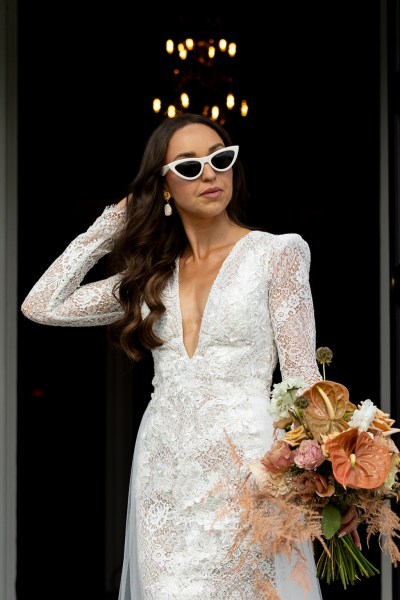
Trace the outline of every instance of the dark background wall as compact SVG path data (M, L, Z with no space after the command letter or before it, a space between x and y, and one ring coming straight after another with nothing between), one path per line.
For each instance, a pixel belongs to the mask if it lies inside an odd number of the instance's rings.
M105 206L121 198L138 165L144 143L158 120L151 112L152 94L165 86L165 39L189 33L194 37L215 27L238 43L236 74L251 107L246 121L226 121L239 147L252 195L248 218L275 233L297 231L308 241L312 253L311 282L314 292L318 345L329 345L335 355L327 376L348 386L353 403L368 398L379 401L379 2L267 3L262 10L247 4L243 13L225 6L212 18L204 16L211 8L196 6L196 17L170 12L167 6L157 8L125 3L35 3L19 0L19 289L20 303L42 272L75 236L88 227ZM120 574L116 566L113 583L105 585L105 536L106 524L107 398L110 393L109 351L106 328L52 328L34 324L21 316L19 326L18 484L18 600L30 598L92 600L115 597ZM132 378L132 439L148 399L152 369L150 360L131 371L127 366L123 376ZM379 576L358 585L378 598ZM337 593L334 585L323 591L326 599ZM379 555L372 550L370 556L379 564ZM94 275L102 275L101 265Z

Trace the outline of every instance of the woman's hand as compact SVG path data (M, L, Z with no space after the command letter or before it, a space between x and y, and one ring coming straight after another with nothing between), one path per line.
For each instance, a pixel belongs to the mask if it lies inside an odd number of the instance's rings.
M341 537L347 534L350 534L356 547L361 550L361 543L357 528L359 521L357 512L354 506L349 506L342 516L341 525L338 535Z
M125 197L117 203L117 207L122 208L126 206L128 199L128 197Z

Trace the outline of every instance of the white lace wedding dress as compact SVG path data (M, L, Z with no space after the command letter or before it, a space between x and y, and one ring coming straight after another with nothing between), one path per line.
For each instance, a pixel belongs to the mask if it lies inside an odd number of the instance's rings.
M233 540L235 522L229 519L214 522L222 500L209 492L216 483L225 479L236 467L228 449L225 432L229 434L245 460L261 457L272 442L272 424L266 410L274 370L279 360L282 377L301 376L310 385L321 378L315 359L315 337L313 304L309 286L310 253L306 242L297 234L274 235L253 230L237 242L224 262L212 286L203 316L197 349L192 357L188 355L183 342L179 289L179 262L163 293L166 311L157 326L157 333L166 343L154 351L154 391L138 432L133 463L127 515L125 550L119 598L123 600L262 600L254 585L254 566L249 559L239 570L240 551L228 559L227 554ZM97 261L111 250L114 236L124 221L124 210L110 205L88 230L76 238L42 276L23 302L22 311L26 317L41 324L78 327L110 324L118 318L122 310L110 291L119 276L92 283L83 283L84 276ZM311 548L307 548L310 588L307 593L291 579L291 566L283 555L263 561L262 570L282 600L318 600L321 596Z

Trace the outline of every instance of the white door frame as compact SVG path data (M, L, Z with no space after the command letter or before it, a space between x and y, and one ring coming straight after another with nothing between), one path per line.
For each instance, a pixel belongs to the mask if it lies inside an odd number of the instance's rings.
M16 596L15 584L16 580L16 439L17 417L17 230L17 0L0 0L0 285L1 289L0 300L0 600L14 600Z

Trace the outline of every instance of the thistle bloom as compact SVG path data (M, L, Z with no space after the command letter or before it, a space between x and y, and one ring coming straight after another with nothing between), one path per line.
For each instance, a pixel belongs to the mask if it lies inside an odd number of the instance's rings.
M331 362L333 357L333 353L331 349L328 347L319 347L316 352L316 358L319 364L325 364L330 365Z
M322 365L323 371L323 376L324 380L326 379L325 374L325 365L330 365L331 362L333 357L333 353L329 347L319 347L316 352L316 359L318 363Z

